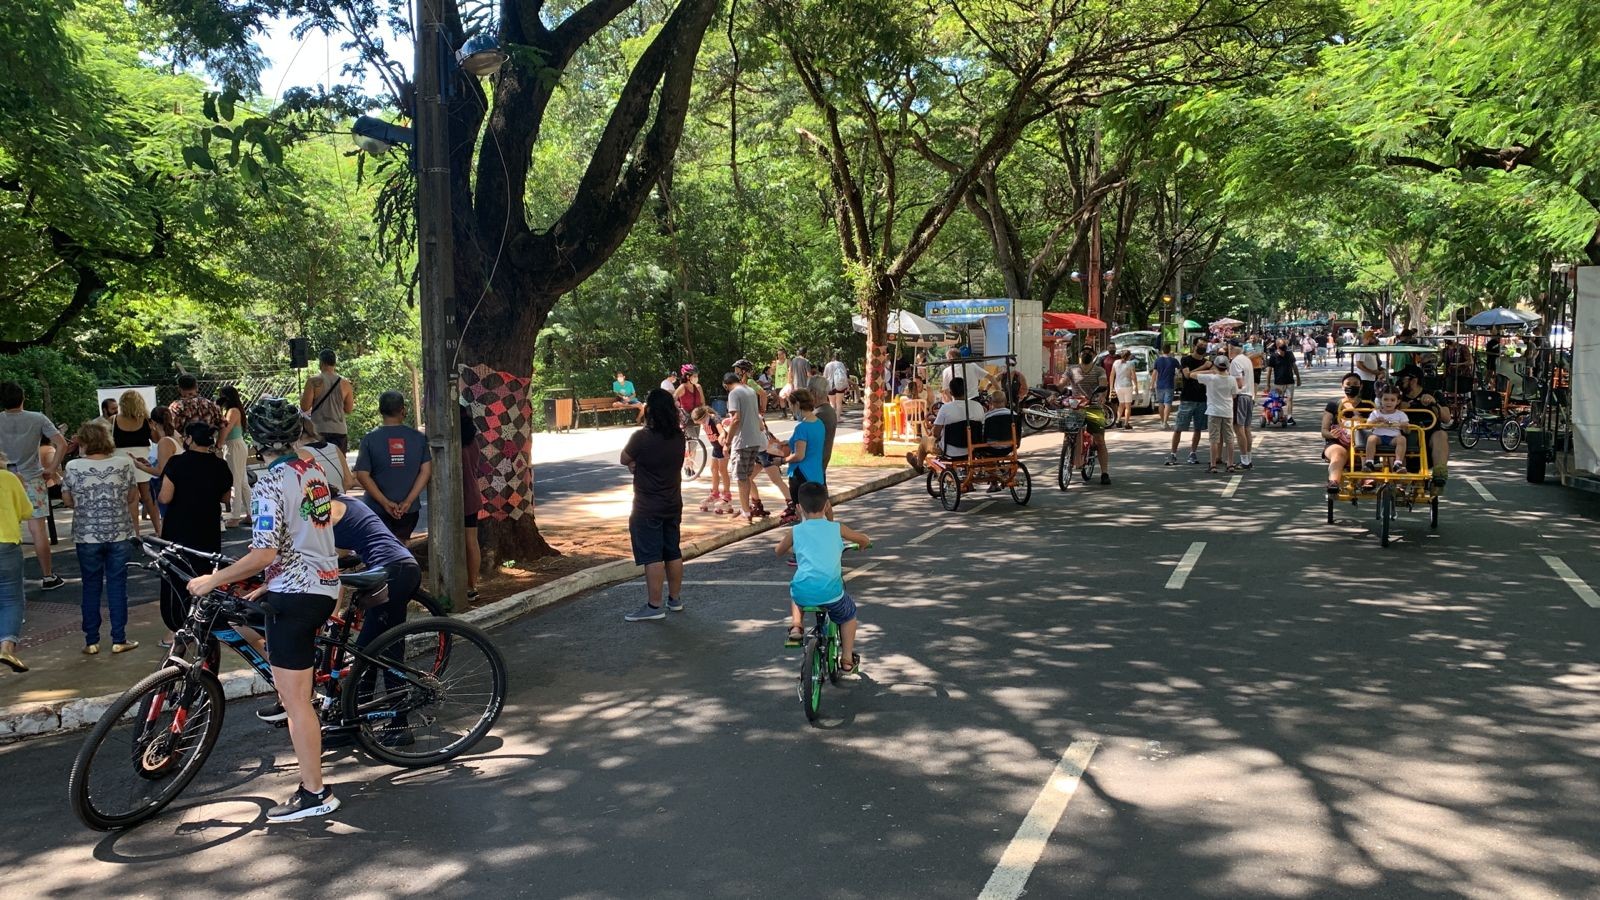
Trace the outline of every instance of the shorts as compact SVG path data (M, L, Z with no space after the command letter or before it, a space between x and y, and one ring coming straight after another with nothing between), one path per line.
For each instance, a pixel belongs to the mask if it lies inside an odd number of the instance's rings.
M1254 411L1255 401L1253 396L1235 395L1234 403L1233 426L1238 427L1248 427L1252 420Z
M678 516L667 517L631 515L629 519L629 532L635 565L645 566L655 563L676 561L682 559L680 544L680 520Z
M1209 424L1209 437L1212 442L1217 443L1234 440L1236 437L1234 421L1226 416L1208 416Z
M26 494L31 507L31 519L44 519L48 514L50 506L48 490L43 474L21 479Z
M338 447L341 453L348 453L348 433L327 433L321 433L321 437L328 443Z
M480 511L466 512L464 518L464 527L468 529L475 529L479 526Z
M1392 452L1395 448L1397 438L1395 436L1381 435L1376 435L1378 443L1378 450L1381 452Z
M1175 392L1173 388L1157 388L1155 391L1155 401L1157 405L1164 407L1172 405Z
M765 469L780 466L784 458L768 452L764 451L757 451L757 460L761 469Z
M734 451L734 463L733 472L734 480L742 482L751 480L761 468L758 464L757 455L759 451L755 448L742 448Z
M269 592L265 599L275 612L266 620L265 631L271 667L294 671L312 669L315 659L315 637L335 609L335 597L318 594Z
M797 605L807 609L820 609L825 611L829 619L837 625L842 625L856 619L858 611L855 603L849 594L845 592L836 600L823 604L805 604L795 601Z
M1286 399L1292 399L1295 394L1295 384L1291 382L1287 384L1274 384L1273 389L1277 391L1280 395Z
M1191 430L1196 434L1200 433L1206 425L1206 403L1202 401L1180 401L1175 428L1175 432L1181 432Z

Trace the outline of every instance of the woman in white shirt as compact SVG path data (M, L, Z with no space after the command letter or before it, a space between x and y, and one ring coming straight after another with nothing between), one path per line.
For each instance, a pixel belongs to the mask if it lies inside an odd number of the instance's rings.
M1133 430L1131 419L1132 406L1137 389L1136 370L1131 351L1125 349L1118 355L1118 360L1113 366L1113 377L1114 389L1119 406L1119 419L1122 430Z

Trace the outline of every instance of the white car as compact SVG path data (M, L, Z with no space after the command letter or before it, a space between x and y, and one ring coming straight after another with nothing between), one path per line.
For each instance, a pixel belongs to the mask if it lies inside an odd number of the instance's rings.
M1132 403L1132 409L1136 412L1143 411L1148 412L1154 409L1154 378L1153 363L1159 353L1155 347L1142 344L1130 344L1111 352L1119 353L1124 349L1131 352L1135 368L1136 391ZM1103 365L1105 351L1095 357L1094 365Z

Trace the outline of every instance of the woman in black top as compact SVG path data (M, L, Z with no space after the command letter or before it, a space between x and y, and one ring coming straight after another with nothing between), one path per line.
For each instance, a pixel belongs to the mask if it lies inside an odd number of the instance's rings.
M128 456L136 461L147 461L153 438L148 409L143 397L139 392L129 389L119 397L117 414L112 420L112 439L118 455ZM130 503L130 513L136 537L140 532L140 504L144 508L151 522L153 533L159 535L162 527L161 517L149 484L151 477L149 473L136 467L137 495Z
M209 423L190 422L182 437L184 452L173 455L165 465L159 499L168 506L162 538L202 551L219 552L222 546L221 506L233 489L232 472L228 465L215 451L216 432ZM160 611L169 630L181 627L187 615L189 599L186 592L170 590L163 580Z
M685 439L671 394L658 388L648 394L644 406L644 427L632 434L619 459L633 474L634 496L629 528L635 564L645 568L648 597L646 604L624 617L631 622L664 618L662 603L663 580L667 582L666 609L679 612L684 608L678 597L682 586L683 564L679 540L682 507L681 472Z

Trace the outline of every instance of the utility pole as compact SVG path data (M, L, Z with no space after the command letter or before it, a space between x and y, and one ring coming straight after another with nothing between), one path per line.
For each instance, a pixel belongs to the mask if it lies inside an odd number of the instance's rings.
M1177 325L1177 332L1181 338L1184 318L1184 305L1182 289L1182 270L1183 248L1182 240L1183 228L1182 219L1181 192L1175 180L1174 185L1175 230L1173 243L1174 263L1174 271L1172 295L1173 301L1169 308L1173 311L1171 321Z
M418 184L417 212L425 417L433 470L428 487L429 583L435 597L448 597L451 604L464 604L466 579L457 374L454 369L459 335L455 317L448 125L443 97L449 48L443 32L443 0L420 0L420 24L416 40L416 140Z

